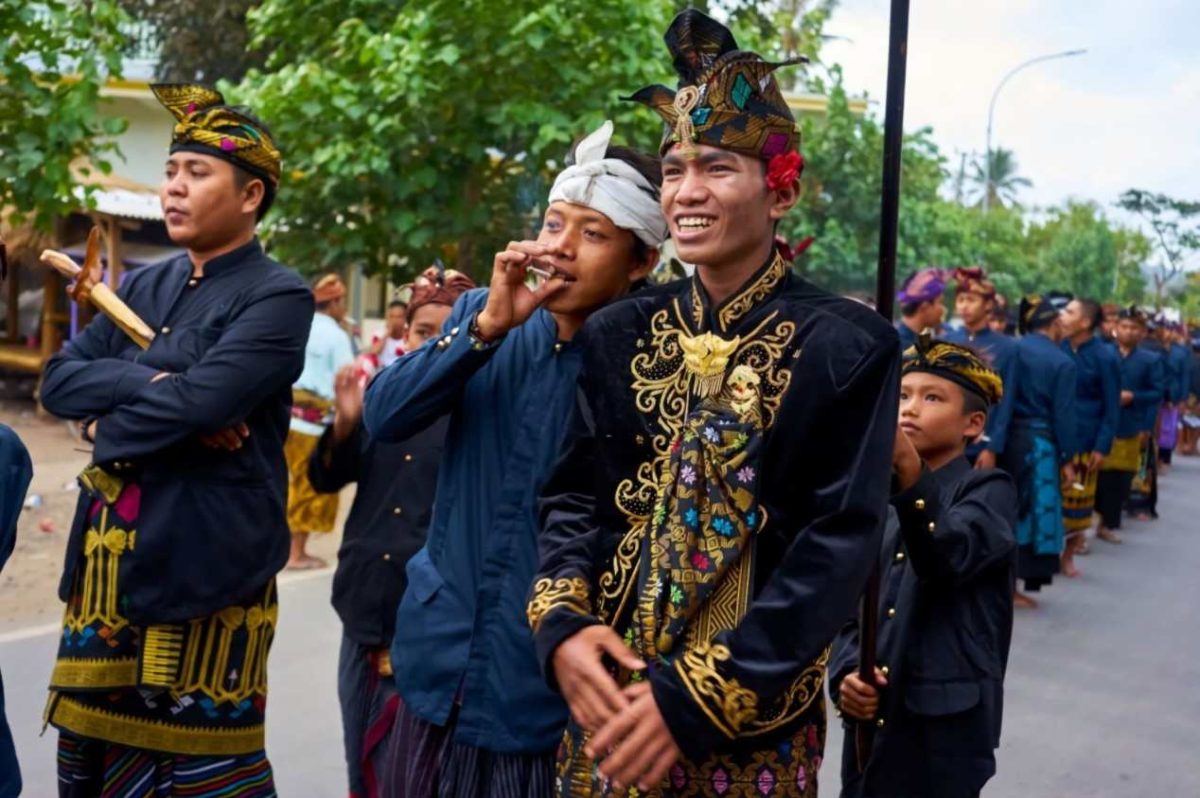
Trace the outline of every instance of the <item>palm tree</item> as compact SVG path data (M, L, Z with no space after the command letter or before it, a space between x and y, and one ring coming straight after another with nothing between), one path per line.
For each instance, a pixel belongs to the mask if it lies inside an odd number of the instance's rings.
M989 205L1006 205L1017 206L1016 196L1018 189L1032 187L1032 182L1028 179L1018 175L1018 164L1012 151L1001 148L997 148L990 151L990 175L981 158L976 158L972 165L971 181L974 185L975 204L981 205L984 194L987 193Z

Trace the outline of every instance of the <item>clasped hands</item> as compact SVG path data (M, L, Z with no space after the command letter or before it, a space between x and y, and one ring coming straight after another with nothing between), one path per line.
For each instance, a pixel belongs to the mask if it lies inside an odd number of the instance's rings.
M553 655L553 670L561 691L577 723L591 735L584 752L598 762L600 774L620 790L633 786L644 792L659 785L682 755L667 726L647 681L634 683L622 690L603 664L606 655L629 671L644 671L646 666L609 626L592 625L571 636L560 645Z

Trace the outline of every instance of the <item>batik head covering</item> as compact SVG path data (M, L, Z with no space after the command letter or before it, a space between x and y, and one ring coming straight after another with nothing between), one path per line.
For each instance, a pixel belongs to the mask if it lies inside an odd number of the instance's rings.
M913 372L929 373L949 380L978 395L989 405L996 405L1003 398L1003 381L1000 375L984 361L980 355L969 347L934 338L927 334L921 334L914 345L903 353L902 374Z
M318 279L313 287L314 299L318 305L334 301L346 295L347 289L341 278L336 274L326 274Z
M456 270L447 270L438 262L424 271L411 285L411 296L408 306L408 316L411 320L419 308L432 304L440 304L452 306L463 293L476 287L475 283L468 275Z
M756 53L739 49L731 32L723 25L695 9L686 9L675 18L664 37L679 77L677 91L660 84L644 88L627 98L650 107L665 121L666 129L660 150L664 153L677 142L692 150L695 143L713 146L769 161L776 157L790 156L802 166L798 151L799 136L794 118L772 73L778 68L806 62L802 57L769 63Z
M668 227L661 208L659 190L635 168L623 160L606 157L613 130L612 121L607 122L580 142L574 153L574 162L558 175L549 194L548 203L562 201L591 208L605 215L616 227L630 231L648 246L657 248L668 236Z
M987 299L994 299L998 296L995 286L986 276L985 270L981 266L959 267L953 272L953 278L956 284L957 293L972 293L977 294Z
M1018 331L1023 334L1042 328L1059 316L1061 308L1056 304L1057 300L1048 295L1032 294L1021 298L1018 314ZM1065 302L1061 305L1065 307Z
M900 305L915 304L936 300L944 294L946 284L945 280L946 274L944 270L936 268L927 268L915 272L906 279L897 293L896 300Z
M1129 320L1145 326L1147 322L1147 318L1143 311L1134 304L1121 308L1118 313L1118 320Z
M262 179L272 195L280 183L282 157L266 125L245 107L226 105L223 95L214 89L198 84L153 84L151 89L159 101L177 120L173 130L171 152L185 151L202 153L223 159Z

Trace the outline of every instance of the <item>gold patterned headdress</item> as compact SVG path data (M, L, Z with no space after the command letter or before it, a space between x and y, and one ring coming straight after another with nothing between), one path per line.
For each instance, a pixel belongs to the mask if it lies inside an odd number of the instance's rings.
M941 340L934 339L927 334L921 334L915 344L903 353L902 374L913 372L924 372L948 379L980 396L990 405L996 405L1003 397L1003 381L1000 375L985 362L978 353L967 347Z
M764 160L798 150L799 136L793 115L773 74L780 67L803 63L808 59L794 58L779 62L768 62L755 52L739 50L732 34L725 26L695 9L686 9L675 18L664 37L680 80L676 91L660 84L644 88L628 98L652 108L667 125L661 149L664 153L677 142L690 149L695 143L706 144Z
M177 120L173 131L171 152L192 151L215 156L233 163L265 181L269 192L274 192L280 181L282 157L266 125L244 107L227 105L222 94L214 89L198 84L155 84L150 87L158 100Z

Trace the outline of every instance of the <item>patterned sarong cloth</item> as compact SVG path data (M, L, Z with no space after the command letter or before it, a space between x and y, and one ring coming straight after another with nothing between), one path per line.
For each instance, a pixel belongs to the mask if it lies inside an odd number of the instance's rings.
M1114 440L1111 450L1101 463L1100 471L1120 471L1134 473L1138 471L1140 464L1141 445L1139 436L1135 435L1127 438L1118 438Z
M364 646L343 635L338 663L338 693L342 711L343 733L351 798L378 798L381 794L381 787L391 775L392 769L388 760L389 741L400 702L388 650Z
M1169 452L1174 450L1178 437L1180 421L1180 411L1175 405L1163 405L1160 411L1160 430L1157 443L1159 448L1162 452Z
M188 757L251 757L263 754L268 652L272 642L278 610L273 579L245 602L230 606L213 615L179 623L144 626L132 626L122 614L121 560L136 553L141 492L137 483L124 483L91 466L80 479L93 499L87 518L83 555L70 590L46 711L46 721L68 735L108 744L105 762L123 747L143 749L152 757L170 753L174 769L186 763ZM260 795L256 792L232 792L228 795Z
M249 755L227 757L180 756L143 750L80 737L67 732L61 732L58 746L58 777L60 798L235 798L276 798L271 766L263 750Z
M1156 517L1157 489L1157 472L1158 450L1157 441L1153 433L1145 433L1139 438L1138 466L1134 476L1125 509L1128 513L1139 514L1146 513Z
M1060 473L1057 451L1047 424L1041 420L1014 420L1004 455L1004 466L1014 477L1018 491L1019 513L1016 535L1018 546L1018 576L1024 581L1026 590L1034 591L1050 582L1053 575L1058 573L1065 534Z
M294 533L331 533L335 527L339 501L337 493L324 494L316 492L309 478L309 462L320 440L318 436L309 435L293 429L288 432L284 446L284 453L289 473L287 516L289 529Z
M1072 486L1063 493L1063 520L1065 529L1068 536L1076 535L1090 528L1092 524L1100 469L1086 470L1090 460L1090 452L1074 456L1073 461L1076 470L1078 483L1082 485L1082 489Z
M457 705L444 726L434 725L408 711L401 700L389 742L390 750L387 759L393 771L380 787L384 798L546 798L554 794L554 751L538 754L506 754L493 752L454 742L457 719Z

